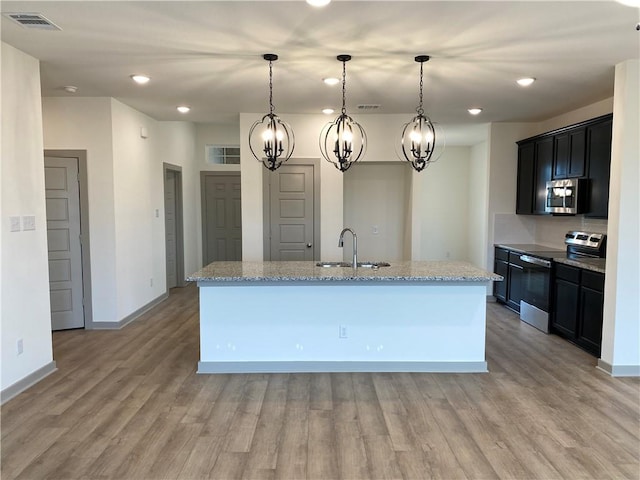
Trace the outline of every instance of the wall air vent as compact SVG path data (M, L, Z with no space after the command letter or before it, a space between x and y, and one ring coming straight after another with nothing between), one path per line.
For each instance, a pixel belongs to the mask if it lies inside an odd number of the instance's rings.
M359 104L361 105L357 105L357 109L363 111L368 111L377 110L381 108L381 104Z
M2 15L19 24L24 28L50 30L60 30L62 29L39 13L5 13Z

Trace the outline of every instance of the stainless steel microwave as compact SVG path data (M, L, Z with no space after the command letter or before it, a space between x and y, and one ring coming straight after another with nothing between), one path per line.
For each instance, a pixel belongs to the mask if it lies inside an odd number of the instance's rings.
M586 193L587 184L585 179L574 179L553 180L546 183L546 197L545 212L555 214L579 214L584 212L584 202L583 198Z

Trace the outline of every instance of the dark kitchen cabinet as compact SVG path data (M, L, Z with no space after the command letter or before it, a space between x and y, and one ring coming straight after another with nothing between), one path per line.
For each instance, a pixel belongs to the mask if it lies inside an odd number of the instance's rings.
M569 338L575 338L577 329L577 321L579 298L579 285L562 279L556 279L554 293L556 299L553 318L551 323L552 329Z
M518 160L517 183L516 214L532 214L534 210L534 204L535 156L535 142L532 141L523 143L518 145Z
M519 261L520 253L510 251L500 247L495 247L494 254L494 272L500 275L505 279L501 282L494 282L494 296L497 302L504 304L516 312L520 312L520 302L522 298L523 290L522 266L518 265Z
M612 127L612 116L607 116L604 120L592 125L588 126L586 130L587 138L587 158L589 185L589 193L587 199L587 208L585 214L586 217L600 218L607 218L608 213L609 190L611 155Z
M582 127L577 128L554 136L554 147L553 168L552 179L579 178L585 176L586 146L586 128Z
M517 187L516 214L544 214L546 199L546 182L551 179L553 160L553 137L549 136L537 140L518 142L518 166Z
M516 214L537 215L546 214L545 210L547 181L554 179L575 178L586 179L587 188L584 213L586 217L606 218L608 214L612 127L612 115L610 114L519 141L518 142L518 164L516 210Z
M545 214L546 194L546 183L551 180L552 167L553 161L553 137L549 137L536 141L535 168L534 199L534 214Z
M600 356L601 348L604 295L604 274L557 263L554 281L554 294L553 311L550 331L563 337L579 346L593 355Z
M498 282L494 282L494 295L499 302L506 303L507 299L507 282L509 265L508 264L508 251L500 248L495 248L494 267L494 272L502 276L505 280Z
M579 321L579 328L577 332L577 343L586 350L599 357L601 352L604 294L604 275L596 272L582 271L580 294Z

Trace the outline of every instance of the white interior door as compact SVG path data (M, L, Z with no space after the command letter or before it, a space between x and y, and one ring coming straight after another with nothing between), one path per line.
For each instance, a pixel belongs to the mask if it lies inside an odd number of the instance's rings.
M80 206L78 168L78 160L74 158L45 157L45 180L49 274L52 329L57 330L80 328L86 326L84 321L80 217Z

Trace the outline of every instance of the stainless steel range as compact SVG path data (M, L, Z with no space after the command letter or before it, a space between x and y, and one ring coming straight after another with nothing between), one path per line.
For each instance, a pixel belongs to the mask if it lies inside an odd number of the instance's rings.
M606 235L601 233L595 233L576 231L570 231L565 236L565 243L567 246L567 257L576 259L583 258L606 258Z
M559 258L558 252L533 251L519 257L522 268L522 283L523 287L522 299L520 303L520 316L521 320L547 333L549 332L550 302L550 289L553 258ZM566 253L566 258L585 260L606 258L606 234L577 231L570 231L565 235Z

